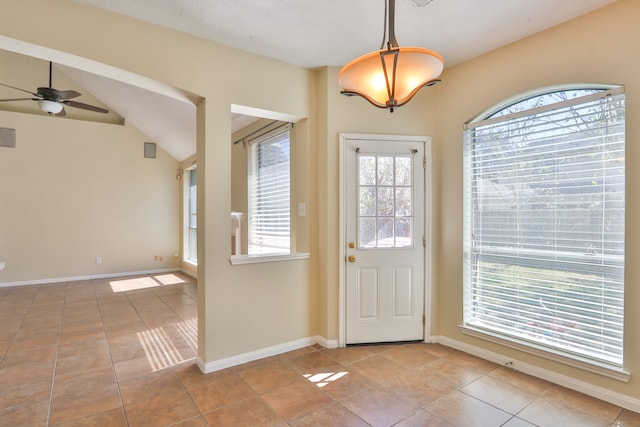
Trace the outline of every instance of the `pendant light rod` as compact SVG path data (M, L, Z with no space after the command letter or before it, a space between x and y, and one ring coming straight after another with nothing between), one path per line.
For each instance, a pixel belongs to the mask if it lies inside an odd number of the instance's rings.
M388 0L389 6L388 5L389 10L388 17L388 31L389 35L388 46L390 49L391 47L396 48L399 46L395 35L395 0Z

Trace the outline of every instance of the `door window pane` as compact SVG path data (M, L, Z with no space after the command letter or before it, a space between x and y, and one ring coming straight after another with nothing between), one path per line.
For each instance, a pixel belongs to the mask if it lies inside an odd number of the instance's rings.
M365 154L358 154L358 189L359 205L358 216L359 248L400 248L413 246L413 185L412 181L413 167L413 155Z

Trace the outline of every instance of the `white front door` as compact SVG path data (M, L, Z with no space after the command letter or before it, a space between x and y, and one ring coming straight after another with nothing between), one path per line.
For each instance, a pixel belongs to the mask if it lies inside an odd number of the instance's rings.
M396 137L366 137L355 135L344 139L344 186L345 286L345 344L422 340L424 335L425 245L425 139Z

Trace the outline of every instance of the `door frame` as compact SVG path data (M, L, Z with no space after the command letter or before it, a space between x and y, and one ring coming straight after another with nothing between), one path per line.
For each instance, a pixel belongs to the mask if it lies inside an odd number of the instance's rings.
M339 322L338 347L346 347L346 226L347 222L346 213L346 193L345 189L347 173L347 142L353 140L360 140L367 141L371 140L402 141L420 142L424 143L424 153L426 160L424 179L424 226L426 241L426 247L424 253L424 314L425 318L424 327L424 342L431 343L431 326L432 304L431 292L432 284L432 194L432 170L431 137L426 136L353 133L339 133L339 255L338 259L339 271Z

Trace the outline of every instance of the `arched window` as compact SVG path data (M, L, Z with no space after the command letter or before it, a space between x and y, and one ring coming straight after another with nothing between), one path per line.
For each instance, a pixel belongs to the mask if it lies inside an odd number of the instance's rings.
M605 365L622 371L623 357L625 201L625 95L622 87L581 86L550 89L503 103L465 125L464 140L465 208L464 255L464 332L492 338L504 343L562 359Z

